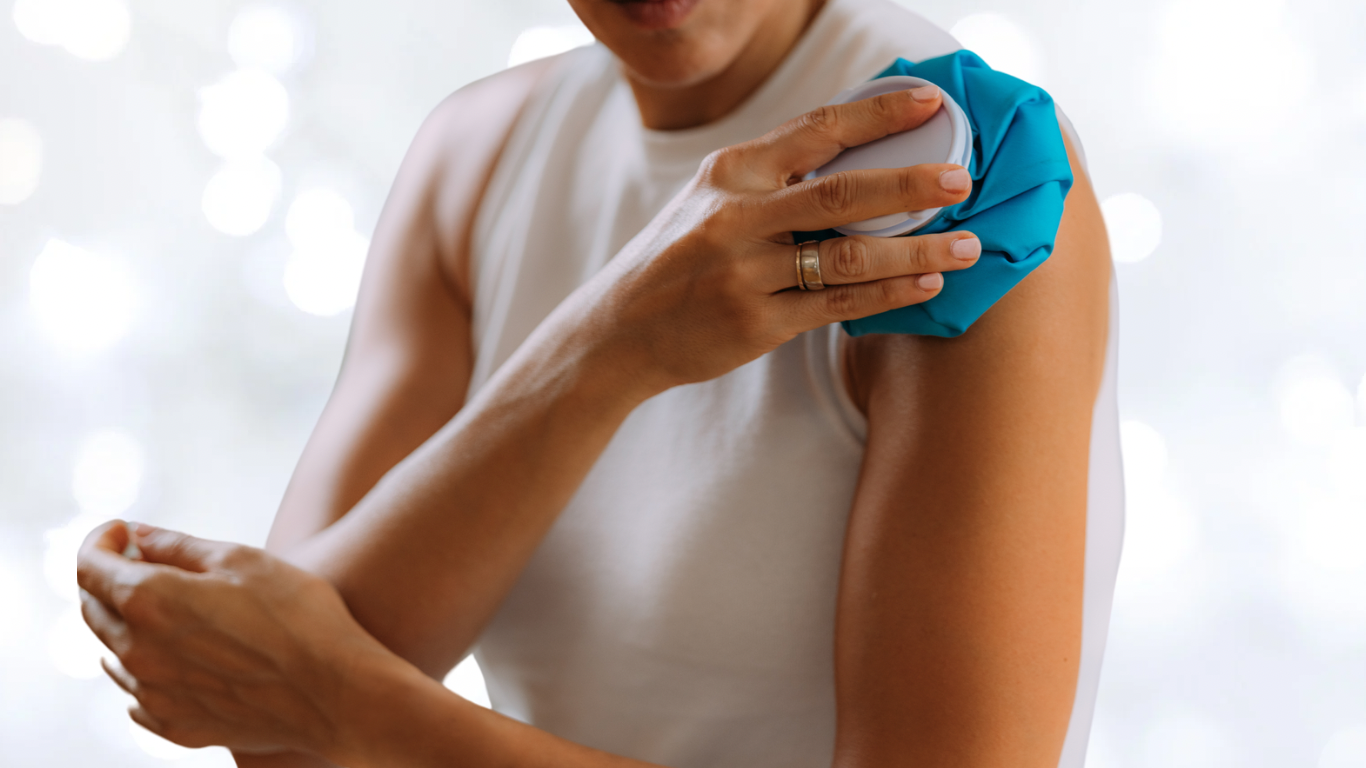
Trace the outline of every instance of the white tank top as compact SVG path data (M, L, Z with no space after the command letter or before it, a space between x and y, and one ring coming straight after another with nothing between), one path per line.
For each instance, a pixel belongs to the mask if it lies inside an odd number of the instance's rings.
M495 710L581 744L675 768L829 768L833 752L835 716L833 648L837 591L845 529L863 456L866 423L843 389L837 352L841 329L835 324L807 333L717 380L674 388L646 402L628 417L546 538L479 641L476 651ZM710 151L754 138L879 72L899 56L916 61L958 49L949 34L887 0L829 0L792 52L765 84L731 115L699 128L665 132L644 130L632 95L609 51L596 45L563 55L527 104L489 183L473 232L475 392L555 306L601 267L675 195ZM1122 495L1114 382L1116 326L1112 309L1109 355L1092 431L1083 640L1079 689L1061 765L1082 766L1109 615L1122 527Z

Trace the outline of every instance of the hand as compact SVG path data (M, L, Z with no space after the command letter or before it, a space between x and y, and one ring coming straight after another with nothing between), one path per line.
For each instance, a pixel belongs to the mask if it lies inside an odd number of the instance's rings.
M899 238L843 237L819 243L824 291L799 292L792 232L820 230L881 215L951 205L968 197L972 182L962 167L946 164L844 172L809 181L801 177L835 157L841 150L918 126L940 109L941 95L933 86L820 109L795 119L759 139L712 153L694 179L598 276L562 306L560 312L597 314L590 338L647 362L647 369L658 377L655 389L714 378L768 352L802 332L836 321L855 319L929 300L943 288L942 271L969 268L981 253L980 243L971 233L957 232Z
M92 531L81 548L78 565L83 615L97 636L118 657L118 664L104 663L106 673L137 700L129 715L148 730L187 747L222 745L249 753L295 749L333 758L350 753L344 741L350 729L342 727L342 712L355 697L356 678L372 670L404 665L357 625L331 584L257 549L141 526L136 540L144 563L123 557L130 535L123 522L114 521Z

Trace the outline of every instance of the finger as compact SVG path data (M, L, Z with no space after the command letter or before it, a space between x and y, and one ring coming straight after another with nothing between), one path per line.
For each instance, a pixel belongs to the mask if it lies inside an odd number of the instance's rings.
M101 666L105 672L122 690L135 698L137 697L139 688L138 681L119 664L101 657Z
M164 728L160 721L149 714L140 703L131 705L128 710L131 719L147 730L162 737Z
M780 305L793 330L802 332L835 322L859 319L892 310L925 302L939 294L943 286L943 276L939 272L922 275L897 277L865 283L837 286L814 292L784 292L773 297Z
M830 161L843 150L917 127L934 115L942 105L942 94L934 85L916 89L899 91L845 104L824 106L793 119L756 141L754 145L754 164L785 184L790 177L800 177Z
M122 521L114 520L97 527L86 538L78 551L77 568L77 580L80 588L113 610L118 614L118 606L126 595L127 588L138 581L138 565L120 554L126 549L129 539L127 528Z
M234 545L228 543L201 539L182 533L142 524L137 529L137 540L144 561L171 566L198 573L209 571L212 564Z
M158 691L142 686L137 697L137 703L129 707L129 715L135 722L155 734L169 741L193 749L214 745L233 746L220 737L224 723L219 723L195 701L170 696Z
M817 243L819 271L822 283L832 286L866 282L901 276L960 270L972 266L981 254L981 242L970 232L957 231L953 232L907 237L885 238L863 236L840 237ZM800 286L800 277L797 262L798 245L775 245L761 257L765 268L767 287L772 292Z
M82 615L86 623L101 642L117 655L125 652L128 642L128 632L126 623L111 609L88 592L81 590L80 597Z
M185 745L178 735L172 737L171 733L181 731L185 722L203 718L202 709L190 700L152 685L141 684L137 686L134 696L137 703L129 708L130 716L137 712L146 720L134 719L154 733L177 743Z
M972 180L965 168L951 164L925 164L905 168L852 170L802 182L773 193L759 205L764 228L776 232L821 230L891 214L944 207L965 200L971 192Z

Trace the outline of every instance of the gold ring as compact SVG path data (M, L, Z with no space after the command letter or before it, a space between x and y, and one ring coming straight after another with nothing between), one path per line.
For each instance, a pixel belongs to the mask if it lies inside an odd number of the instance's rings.
M803 277L802 263L803 245L799 244L796 248L796 252L795 265L797 277L797 286L800 290L805 291L809 289Z
M799 268L802 285L807 290L823 290L825 286L822 280L818 246L817 241L808 241L799 246Z

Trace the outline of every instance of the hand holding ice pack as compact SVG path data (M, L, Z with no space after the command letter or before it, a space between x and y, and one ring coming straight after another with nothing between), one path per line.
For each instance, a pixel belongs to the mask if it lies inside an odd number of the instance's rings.
M930 118L918 127L845 150L830 162L806 175L808 179L850 170L909 167L913 165L947 163L968 167L972 157L972 132L965 113L950 96L941 89L942 107ZM835 227L840 234L889 237L907 234L923 227L934 219L942 209L931 209L893 214ZM934 84L925 79L909 76L880 76L872 80L838 94L829 104L842 104Z
M844 103L908 87L901 78L916 78L937 85L944 94L944 109L920 128L847 150L812 176L853 168L892 167L949 162L967 166L974 185L968 200L942 209L907 213L849 224L815 238L821 240L841 233L889 236L963 230L972 232L983 242L980 260L968 269L944 273L944 289L930 301L842 324L850 334L895 333L951 337L959 335L1051 254L1065 199L1073 180L1052 99L1043 89L994 70L968 50L913 64L901 58L868 83L840 94L832 103ZM891 88L879 83L882 78L896 78Z

